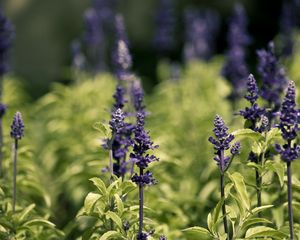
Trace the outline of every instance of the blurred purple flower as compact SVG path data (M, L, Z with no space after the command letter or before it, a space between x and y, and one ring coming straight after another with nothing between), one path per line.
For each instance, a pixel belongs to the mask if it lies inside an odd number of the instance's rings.
M11 48L13 39L14 37L14 28L11 22L3 15L1 11L0 12L0 77L4 75L8 70L8 50Z
M155 20L156 26L156 28L154 40L154 46L160 54L167 54L173 50L174 50L175 44L175 31L174 33L176 21L174 14L174 1L172 0L161 0L158 7Z
M225 64L222 70L222 75L231 83L232 87L232 92L229 98L234 101L243 95L246 89L246 80L249 73L246 63L246 52L245 48L250 44L250 38L247 31L247 19L245 11L242 5L236 5L234 10L234 14L231 20L229 25L229 29L227 38L228 44L228 50Z
M262 78L262 82L261 95L269 104L273 109L273 111L277 111L279 109L281 102L281 96L287 84L287 80L285 76L285 72L283 67L281 67L275 54L274 49L274 42L269 42L267 51L263 49L257 51L258 59L259 60L258 67L258 71Z
M185 36L184 57L186 61L197 59L202 59L206 60L210 59L213 53L214 49L214 44L219 25L219 19L217 13L209 10L203 11L199 11L192 9L187 9L185 12Z
M20 140L24 135L24 124L21 113L20 112L16 112L14 116L13 121L11 125L11 129L10 136L15 139L18 140Z

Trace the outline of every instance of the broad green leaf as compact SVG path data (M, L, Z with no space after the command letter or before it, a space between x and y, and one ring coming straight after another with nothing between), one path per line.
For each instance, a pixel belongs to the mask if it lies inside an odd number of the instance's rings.
M203 240L210 239L212 238L209 231L206 229L201 227L195 226L196 227L192 227L182 230L184 233L190 234L194 237L191 239L199 239ZM190 239L189 237L188 239Z
M210 212L207 217L207 224L208 228L210 231L210 232L214 233L213 229L212 216Z
M250 211L253 215L258 213L266 209L271 208L274 206L272 205L263 205L265 206L257 207L256 207Z
M235 172L236 173L230 174L228 173L229 178L230 178L234 185L234 187L245 209L249 210L250 208L250 200L248 196L246 187L245 185L243 176L239 173Z
M121 234L119 232L115 231L109 231L105 233L98 239L100 240L115 239L117 237L121 237Z
M252 218L247 220L243 223L242 228L243 229L245 229L246 230L249 226L260 223L272 223L272 222L264 218Z
M252 144L251 151L257 155L258 156L262 153L263 149L263 143L261 142L255 142Z
M99 198L100 200L101 196L100 194L92 193L88 193L87 197L85 198L84 205L84 209L87 214L91 214L90 213L93 208L95 204L98 200Z
M222 206L224 203L224 199L221 199L218 203L214 210L213 211L212 220L214 226L218 221L220 213Z
M107 190L105 185L103 181L99 178L93 177L95 178L91 178L90 181L94 182L93 183L98 189L102 195L107 196Z
M285 168L283 164L283 163L271 161L267 161L269 162L266 162L265 167L270 170L274 172L277 175L280 182L280 186L283 187L284 183Z
M121 218L115 213L111 211L107 211L109 212L106 212L106 216L111 219L114 221L112 222L115 222L120 230L123 230L123 226Z
M269 227L263 226L257 226L259 227L254 227L247 230L245 237L247 239L254 239L260 237L271 237L275 239L279 239L281 240L288 236L285 235L285 234L279 231Z
M266 137L266 141L267 145L271 144L273 141L279 138L281 138L281 131L277 128L271 128L271 129L268 133L267 131Z
M231 133L236 137L239 138L250 138L255 141L258 141L264 137L261 134L250 129L240 129L238 130L237 130Z
M118 214L121 215L122 215L122 214L124 210L124 205L121 198L120 198L118 194L115 194L114 196L117 208Z
M132 181L125 180L127 181L122 182L120 187L122 191L122 194L127 194L132 191L136 189L137 189L136 183L135 185Z

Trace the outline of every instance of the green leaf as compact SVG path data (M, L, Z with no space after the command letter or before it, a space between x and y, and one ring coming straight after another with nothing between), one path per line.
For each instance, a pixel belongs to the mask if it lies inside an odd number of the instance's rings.
M210 212L207 217L207 225L209 230L214 233L213 229L212 216Z
M93 128L102 133L103 133L106 138L111 139L112 134L111 131L111 130L108 124L105 124L101 122L96 122L95 124L94 122Z
M111 211L107 211L109 212L106 212L106 216L111 219L114 221L112 222L115 222L120 230L123 230L123 226L121 218L115 213Z
M137 189L136 183L135 185L132 181L125 180L127 181L122 182L120 187L122 191L123 196L125 194L127 194L132 191L136 189Z
M114 194L115 202L116 202L117 210L119 215L123 215L122 214L124 210L124 205L121 198L120 198L118 194Z
M54 228L55 226L56 225L51 222L47 220L43 219L32 219L34 220L27 221L27 222L22 225L25 226L42 226L40 225L44 226Z
M192 227L182 230L184 233L191 234L193 237L193 239L199 239L203 240L210 239L212 238L209 231L206 229L201 227L195 226L196 227ZM188 239L190 239L189 237Z
M119 232L115 231L109 231L105 233L98 239L100 240L104 240L111 239L117 237L121 237L121 234Z
M90 181L94 182L93 183L98 189L102 195L107 196L108 192L107 194L107 190L106 187L103 181L99 178L93 177L95 178L91 178Z
M239 139L246 138L250 138L255 141L258 141L264 137L261 134L250 129L246 129L248 128L244 129L239 129L231 133L237 138L241 138Z
M275 239L279 239L281 240L287 237L284 233L280 232L279 231L269 227L261 226L257 226L259 227L254 227L247 230L245 237L247 239L254 239L260 237L271 237Z
M100 194L92 193L88 193L87 197L85 198L84 205L84 209L87 214L90 214L91 212L91 211L98 200L98 198L99 200L101 196Z
M224 204L224 199L221 199L218 203L214 210L213 209L212 221L213 225L217 225L216 224L218 221L222 205Z
M271 129L268 133L267 131L266 140L267 145L271 144L274 140L282 138L281 137L281 131L277 128L271 128Z
M281 187L283 187L284 183L285 168L283 164L283 163L271 161L267 161L269 162L266 162L265 167L270 170L274 172L278 177L280 184Z
M243 176L239 173L235 172L237 173L233 173L232 175L228 173L229 178L230 178L234 185L234 187L238 195L241 202L245 209L249 210L250 208L250 200L248 196L246 187L245 185Z
M258 223L272 223L272 222L264 218L252 218L247 220L243 223L242 228L242 229L246 229L250 226Z
M265 206L257 207L256 207L250 211L251 215L252 213L253 215L258 213L266 209L271 208L274 206L272 205L263 205Z
M34 209L35 205L36 204L32 204L27 207L20 213L19 220L21 222L27 217L30 212Z

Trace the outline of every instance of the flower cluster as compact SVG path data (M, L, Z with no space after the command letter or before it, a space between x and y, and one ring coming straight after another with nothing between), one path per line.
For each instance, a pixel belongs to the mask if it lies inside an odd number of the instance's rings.
M174 35L175 21L173 5L173 0L161 0L160 3L156 16L155 20L156 24L156 30L154 40L154 46L157 50L159 53L164 54L171 52L174 48L175 43L174 42Z
M244 117L244 119L249 121L250 122L250 126L248 127L254 130L259 130L256 128L256 124L261 118L265 112L264 108L260 108L256 102L259 96L259 92L254 75L250 74L247 81L247 93L244 97L246 100L250 102L250 107L246 107L244 110L240 110L239 114Z
M246 78L249 73L245 60L246 54L245 48L249 45L250 41L247 31L247 20L244 8L240 5L236 5L235 8L234 15L230 22L228 35L227 39L229 47L227 54L226 62L222 70L222 74L231 84L233 86L231 95L229 97L233 100L242 96L246 88Z
M11 131L10 133L11 137L15 139L16 140L20 140L24 135L24 124L21 113L20 112L16 112L14 116L13 121L11 125Z
M300 147L297 143L292 143L292 140L296 139L297 133L299 130L298 126L297 113L295 98L295 86L294 82L290 81L288 87L285 97L282 104L281 111L280 122L279 127L282 133L282 137L287 141L282 147L276 144L276 150L280 153L282 161L290 162L298 158L300 153Z
M131 75L130 70L132 66L132 60L128 46L128 40L126 35L123 17L121 15L117 15L115 18L116 40L114 50L112 56L113 63L115 72L116 75L119 80L124 80L128 79Z
M205 11L201 12L193 9L187 9L185 12L185 36L184 57L188 62L188 60L201 59L208 60L212 55L214 49L213 44L215 39L219 24L219 20L218 16L215 12L211 11Z
M147 153L148 150L152 150L158 147L157 145L153 145L153 143L150 138L149 134L145 131L144 127L145 121L144 122L145 116L144 112L137 112L137 123L133 131L134 131L134 142L133 153L130 154L130 158L139 168L143 170L147 168L150 163L159 159L155 156ZM136 173L132 178L133 181L140 185L146 185L153 184L154 180L151 173L150 174L149 172L144 174L137 177Z
M14 29L12 24L0 11L0 77L5 74L8 70L7 51L11 48L12 42L14 35Z
M144 112L145 106L143 105L144 93L142 88L141 85L140 81L137 80L132 83L130 91L131 91L132 102L135 110L137 112Z
M214 159L219 167L221 172L224 173L228 166L231 158L236 155L239 154L240 150L240 144L241 143L237 142L231 146L231 142L233 141L234 137L232 134L228 134L228 128L225 124L222 118L218 115L217 114L214 120L214 126L213 133L214 131L215 138L211 137L210 136L208 140L214 145L215 153L215 155ZM227 158L224 154L224 151L230 149L230 151L232 156L227 156Z
M270 106L274 107L274 110L277 111L280 107L281 100L281 96L287 84L287 80L285 76L285 72L283 68L279 64L277 57L275 55L273 42L268 43L268 50L258 50L257 53L259 59L258 70L262 78L261 96L268 102Z

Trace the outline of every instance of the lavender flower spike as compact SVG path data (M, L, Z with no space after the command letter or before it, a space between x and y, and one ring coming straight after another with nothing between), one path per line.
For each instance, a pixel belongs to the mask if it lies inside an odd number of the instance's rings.
M228 128L225 124L222 118L218 115L216 115L214 122L214 127L213 131L214 133L216 138L210 137L208 140L214 145L215 153L215 157L214 159L217 163L222 174L223 173L224 173L227 168L231 158L229 156L225 158L224 151L229 149L231 148L230 143L234 140L234 136L230 134L228 134ZM230 150L232 151L232 155L236 155L239 151L241 145L237 144Z
M279 110L281 102L281 96L287 84L287 80L285 76L285 72L283 67L281 67L275 54L274 49L274 42L269 42L267 50L258 50L257 53L259 61L258 67L258 71L262 77L262 81L261 96L269 103L269 107L272 107L274 112L275 111Z
M297 114L298 116L298 109L296 108L295 93L295 86L294 82L290 81L288 87L285 97L282 104L280 122L279 127L281 130L283 139L287 142L281 147L280 145L276 145L276 149L280 154L282 160L286 162L287 166L287 176L288 198L288 209L289 221L290 239L294 239L293 217L292 198L292 186L291 165L292 161L300 157L300 146L296 143L292 143L293 140L297 138L297 132L299 132Z
M14 116L13 121L11 127L11 131L10 133L11 137L17 140L20 140L24 135L24 124L21 113L20 112L16 112Z
M17 168L17 156L18 146L18 142L24 135L24 123L20 112L16 112L14 116L13 121L11 127L11 136L14 140L13 147L13 164L14 168L13 175L13 212L15 212L16 200L16 190L17 186L16 184Z
M129 49L128 44L128 40L125 32L124 21L121 15L117 15L115 19L116 38L115 43L114 51L113 52L112 57L114 68L115 73L118 79L120 80L124 80L128 79L131 75L130 72L132 65L132 60Z
M246 63L246 52L245 48L249 45L250 41L246 28L247 28L247 20L244 8L240 5L236 5L235 8L234 15L230 21L229 30L227 38L228 43L229 47L227 54L226 61L222 70L222 75L231 83L232 87L232 92L229 98L234 101L242 95L246 89L246 79L249 72Z

